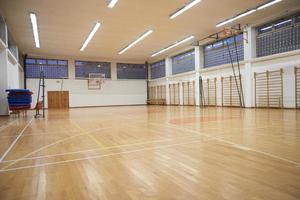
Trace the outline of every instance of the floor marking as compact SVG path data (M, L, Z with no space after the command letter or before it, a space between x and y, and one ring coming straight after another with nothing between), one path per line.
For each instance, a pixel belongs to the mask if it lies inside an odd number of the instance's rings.
M59 140L55 142L42 147L36 150L29 153L18 159L17 159L1 169L6 169L11 166L18 162L22 159L23 159L40 151L48 148L52 146L56 145L60 143L68 140L79 136L86 135L86 133L83 133L79 134L67 137ZM105 129L109 129L108 127L106 128L102 128Z
M71 123L75 124L75 127L76 125L78 129L85 133L86 133L87 136L91 139L100 147L104 147L104 145L100 142L93 136L90 134L89 133L89 132L82 128L75 122L71 121Z
M170 148L168 147L178 146L196 143L200 141L201 140L195 140L193 141L184 143L180 143L162 146L160 147L148 148L144 148L136 150L127 151L115 153L112 153L103 155L99 155L82 158L66 160L62 161L52 162L42 164L32 165L7 169L0 169L0 173L5 172L14 171L24 169L34 168L48 166L52 165L69 163L79 161L94 159L106 157L109 157L117 155L134 153L144 151L152 150Z
M0 159L0 163L3 161L8 154L13 148L19 139L27 128L31 123L32 122L34 118L32 117L31 119L22 130L16 138L11 144L7 150L5 152Z
M202 135L195 135L193 136L179 137L164 139L160 140L156 140L145 142L131 143L127 144L110 146L84 150L78 151L69 152L65 153L53 154L41 156L31 157L26 157L28 156L19 159L13 160L8 160L1 162L4 163L8 163L17 161L21 161L28 160L45 158L61 156L76 154L85 153L93 151L97 151L110 149L126 147L131 146L135 146L147 144L164 142L179 139L185 139L197 137L199 137Z
M294 165L300 165L300 162L298 162L284 158L281 157L273 154L257 150L250 148L242 146L244 145L237 144L221 138L218 138L214 136L206 135L204 133L204 136L217 140L230 145L235 148L241 149L241 147L247 148L249 152L250 151L265 155L276 159L290 163ZM168 126L172 128L173 128L185 131L193 132L199 134L197 131L183 127L177 127L170 124L166 124ZM150 122L150 124L159 125L165 125L165 124L161 124Z
M242 150L248 151L251 150L251 149L245 146L243 146L238 144L235 144L231 146Z
M71 133L69 134L75 133L79 133L80 131L57 131L59 132L54 132L40 133L24 134L23 133L22 137L31 136L49 136L59 134L61 135L65 133ZM0 138L7 138L16 137L18 136L14 136L4 135L5 136L0 136Z

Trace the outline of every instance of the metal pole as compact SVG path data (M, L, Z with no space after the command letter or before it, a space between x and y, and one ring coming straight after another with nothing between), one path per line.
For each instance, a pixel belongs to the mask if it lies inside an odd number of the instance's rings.
M27 75L26 70L27 66L26 61L28 56L26 53L24 56L24 89L27 89L27 83L26 79Z
M149 69L149 65L148 62L145 62L146 71L147 83L146 82L147 90L147 101L149 98L149 71L148 73Z
M42 90L43 94L42 98L43 108L43 118L45 118L45 76L43 71L42 74Z
M242 103L241 96L239 89L237 80L236 79L236 75L235 71L232 57L229 46L227 40L228 39L225 39L225 43L226 43L229 54L230 59L233 72L236 86L239 97L240 105L240 107L242 107Z
M241 91L240 91L241 93L242 107L245 107L244 103L244 99L243 90L241 78L240 67L239 60L238 51L237 47L236 36L234 36L234 40L235 48L236 52L237 62L239 77L240 87Z

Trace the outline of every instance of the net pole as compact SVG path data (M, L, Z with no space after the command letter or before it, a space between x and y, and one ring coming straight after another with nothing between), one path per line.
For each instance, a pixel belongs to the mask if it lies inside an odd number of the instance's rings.
M232 56L230 50L229 45L227 41L227 39L225 39L225 41L228 51L230 59L233 72L234 76L234 78L238 94L240 103L240 107L242 107L241 95L239 90L238 83L236 77L235 69L234 66Z
M242 83L241 79L240 66L238 52L237 45L236 36L234 36L234 41L236 53L237 60L237 64L239 76L240 87L241 91L240 90L241 94L241 97L242 107L245 107L244 102L244 97Z
M147 80L146 84L147 90L147 101L149 98L149 77L150 79L149 74L149 64L146 60L145 64L146 70L146 76Z

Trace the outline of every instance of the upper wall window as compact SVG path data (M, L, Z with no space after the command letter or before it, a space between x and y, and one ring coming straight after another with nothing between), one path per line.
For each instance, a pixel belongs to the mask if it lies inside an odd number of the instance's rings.
M300 49L300 14L281 19L270 23L265 24L257 28L257 42L256 49L257 57L261 57L276 54L290 51Z
M68 78L68 61L66 60L45 59L28 58L27 58L25 62L26 62L26 78L40 78L41 71L42 72L44 72L44 75L46 79L55 79Z
M243 34L241 34L236 36L221 40L211 44L204 46L204 67L209 67L221 65L231 63L230 55L233 61L233 62L237 62L237 58L239 61L244 60L244 51L243 38ZM230 54L229 53L230 50Z
M172 74L177 74L181 73L195 70L195 51L193 50L191 51L185 52L180 54L173 57L172 58Z
M117 63L117 78L120 79L147 79L147 70L145 65L143 64L135 64L121 63Z
M153 79L165 77L166 74L165 69L165 60L161 60L161 61L156 62L150 65L151 69L151 79Z
M0 14L0 38L6 45L7 41L7 38L6 25L4 20L2 16Z
M105 78L111 78L111 63L107 62L99 62L81 61L75 61L75 76L78 80L79 79L89 78L89 74L92 73L100 73L105 74Z

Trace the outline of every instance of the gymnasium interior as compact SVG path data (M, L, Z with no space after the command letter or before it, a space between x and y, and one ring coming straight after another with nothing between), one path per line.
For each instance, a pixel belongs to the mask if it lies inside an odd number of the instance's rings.
M300 0L294 0L67 0L0 0L0 200L7 200L226 200L300 200Z

